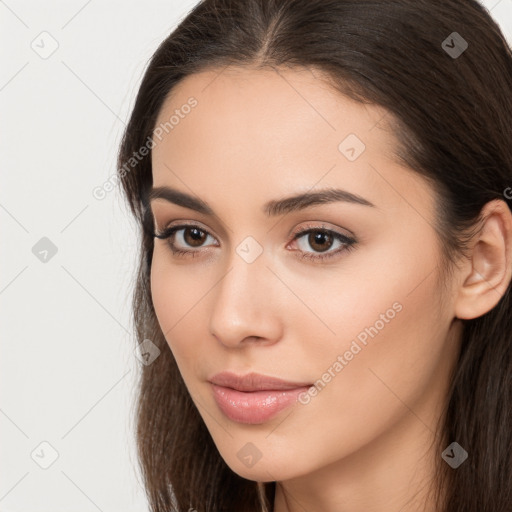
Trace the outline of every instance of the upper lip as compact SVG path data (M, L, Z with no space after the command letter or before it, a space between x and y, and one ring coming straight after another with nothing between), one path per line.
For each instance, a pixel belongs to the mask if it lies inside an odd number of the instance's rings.
M310 386L310 383L285 381L281 379L253 372L245 375L239 375L226 371L217 374L210 378L209 382L217 385L234 389L240 391L280 390L287 390Z

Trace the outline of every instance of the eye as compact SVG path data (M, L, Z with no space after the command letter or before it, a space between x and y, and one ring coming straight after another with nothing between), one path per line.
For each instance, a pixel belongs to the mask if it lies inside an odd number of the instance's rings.
M209 237L213 239L213 236L199 226L194 224L183 224L181 225L173 226L166 229L161 233L154 234L155 237L164 240L168 239L168 244L174 255L179 256L191 255L193 258L198 251L179 248L176 243L176 239L178 239L179 244L186 247L199 248Z
M342 252L352 249L356 243L356 240L331 229L327 229L324 225L320 226L308 226L295 233L292 242L296 242L300 246L299 250L294 252L298 252L301 259L318 260L325 260L337 256ZM178 257L196 257L202 251L198 250L203 247L208 238L215 239L208 231L195 224L182 224L169 227L158 233L154 233L154 237L164 240L168 240L168 244L173 254ZM338 243L338 248L332 251L332 246ZM313 249L313 253L307 250L308 245Z
M318 260L325 260L337 256L341 253L353 249L356 242L353 238L348 237L334 230L328 229L324 226L318 226L316 227L308 227L295 233L294 237L294 241L299 241L302 243L298 243L300 250L299 258L303 259ZM332 246L337 243L339 247L335 250L331 251ZM313 248L313 252L306 251L308 246Z

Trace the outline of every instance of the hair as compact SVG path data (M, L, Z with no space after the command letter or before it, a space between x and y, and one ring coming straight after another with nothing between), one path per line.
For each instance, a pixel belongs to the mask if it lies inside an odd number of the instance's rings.
M141 366L136 408L138 458L151 511L272 511L276 483L246 480L232 471L220 455L186 387L156 318L151 296L150 277L154 238L150 224L147 194L153 182L150 154L126 173L126 164L144 145L153 132L159 112L173 88L186 77L202 71L221 70L229 65L254 69L280 68L320 70L337 92L360 103L384 106L396 143L396 156L413 172L418 173L434 187L436 200L436 230L442 250L442 275L447 278L458 258L463 256L485 203L502 198L511 209L511 202L504 190L512 184L512 51L499 28L484 7L475 0L205 0L197 4L158 47L146 69L120 145L117 164L119 182L140 230L140 250L133 292L133 325L137 343L150 338L162 353L151 365ZM435 435L436 464L435 483L437 510L447 512L510 512L512 505L512 321L509 286L496 306L483 316L463 322L460 352L452 374L445 407ZM441 452L454 440L469 452L469 459L454 470L441 459ZM469 43L467 49L458 57L448 54L442 43L455 31Z

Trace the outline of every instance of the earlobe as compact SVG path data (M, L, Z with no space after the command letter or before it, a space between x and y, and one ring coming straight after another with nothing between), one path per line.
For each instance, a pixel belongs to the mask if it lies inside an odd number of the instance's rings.
M494 200L487 203L482 210L481 215L482 222L481 227L475 235L467 267L467 272L460 287L455 307L455 316L460 319L471 319L479 317L491 310L499 301L506 291L510 283L512 275L512 214L507 204L502 200Z

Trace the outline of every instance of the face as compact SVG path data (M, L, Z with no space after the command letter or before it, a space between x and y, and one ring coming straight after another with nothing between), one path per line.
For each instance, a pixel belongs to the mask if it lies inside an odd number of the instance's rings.
M434 194L422 178L399 164L393 157L395 142L390 131L383 128L384 109L356 103L328 87L317 72L302 70L257 70L230 68L194 74L179 84L163 106L155 127L167 124L152 151L153 187L169 187L198 200L209 208L199 212L192 204L169 194L151 200L156 233L165 236L166 228L178 228L167 238L155 238L150 285L157 318L192 398L223 458L234 472L254 481L284 480L307 475L377 446L389 433L423 431L433 421L446 390L446 379L453 353L448 342L453 315L451 297L438 286L440 248L434 227ZM214 386L209 379L225 370L240 376L255 373L293 383L286 389L269 382L245 381L251 391L228 389L240 386L240 382ZM305 194L301 200L274 203Z

